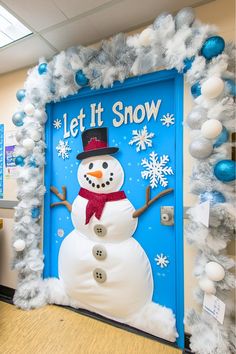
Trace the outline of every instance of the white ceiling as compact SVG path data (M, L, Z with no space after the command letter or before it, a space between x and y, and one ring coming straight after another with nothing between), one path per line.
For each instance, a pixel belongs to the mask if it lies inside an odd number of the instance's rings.
M0 0L0 4L7 9L29 28L33 33L32 35L0 49L0 74L15 70L24 67L35 64L40 57L50 58L55 54L68 47L80 44L87 45L94 43L117 33L129 31L142 25L153 21L157 15L164 11L168 11L173 13L186 6L195 6L200 3L208 2L209 0L204 1L200 0L4 0Z

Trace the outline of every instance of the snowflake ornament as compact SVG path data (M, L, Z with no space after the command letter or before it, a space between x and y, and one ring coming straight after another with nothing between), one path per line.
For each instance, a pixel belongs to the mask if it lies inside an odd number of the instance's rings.
M53 127L58 130L59 129L62 127L62 123L60 119L55 119L53 122Z
M56 148L56 149L58 152L58 157L60 157L64 160L68 158L69 158L69 151L71 151L71 147L70 149L68 142L64 142L63 140L60 140Z
M144 126L143 129L139 130L133 130L132 133L133 136L129 143L129 145L131 145L135 144L136 146L136 151L138 152L141 150L146 150L147 147L152 147L152 138L154 137L154 133L149 133L147 130L147 126Z
M159 157L158 156L154 151L149 154L150 160L145 159L147 158L142 159L141 164L146 170L142 171L141 175L143 179L150 179L150 184L151 188L157 187L159 183L162 187L166 187L168 185L168 181L166 177L166 175L173 175L174 173L171 167L170 167L166 165L169 160L169 156L167 155L163 155Z
M157 257L156 255L155 259L157 266L161 266L159 267L164 268L168 266L169 262L168 258L166 257L168 256L164 256L162 252L159 256L157 253Z
M172 125L174 125L175 121L175 119L174 114L167 113L166 115L162 115L164 116L160 119L161 121L163 126L170 127Z

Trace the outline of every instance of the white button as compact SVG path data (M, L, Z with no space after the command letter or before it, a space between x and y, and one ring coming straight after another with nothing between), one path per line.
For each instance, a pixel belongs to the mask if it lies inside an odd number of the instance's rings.
M107 253L105 247L101 245L95 245L92 250L93 256L98 260L103 260L107 257Z
M99 283L101 283L105 282L107 278L106 273L105 271L100 268L96 268L93 272L94 279Z
M107 232L106 227L105 227L102 225L98 224L94 226L94 231L96 235L100 237L104 237L105 236Z

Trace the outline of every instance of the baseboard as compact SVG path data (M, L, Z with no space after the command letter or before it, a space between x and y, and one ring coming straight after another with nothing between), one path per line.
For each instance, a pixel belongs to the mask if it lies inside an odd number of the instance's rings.
M75 309L71 307L65 306L60 306L67 309L78 313L95 319L106 323L116 327L130 332L135 334L140 335L153 340L158 341L166 345L172 346L177 348L176 344L171 343L163 339L159 338L130 326L111 320L99 315L89 311L81 309ZM10 288L3 285L0 285L0 301L2 301L6 302L10 304L13 304L13 298L15 291L15 289ZM185 349L183 350L183 354L193 354L190 349L189 342L190 344L190 336L187 332L185 335Z
M16 290L9 287L2 285L0 285L0 301L3 301L8 303L13 304L13 299L15 291Z

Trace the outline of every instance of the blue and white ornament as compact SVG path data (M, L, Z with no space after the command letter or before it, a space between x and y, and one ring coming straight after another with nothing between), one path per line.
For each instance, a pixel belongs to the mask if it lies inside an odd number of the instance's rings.
M25 97L26 93L26 90L24 89L19 89L16 93L16 97L19 102L23 101Z
M214 169L214 173L217 179L223 182L230 182L235 180L236 176L236 162L232 160L221 160L215 165Z
M191 69L194 59L195 61L195 56L194 56L190 58L185 58L184 60L184 64L183 73L185 73L189 70Z
M197 159L204 159L208 157L212 154L213 150L213 146L211 142L209 140L202 138L198 138L194 140L193 140L189 147L189 151L192 157L196 158Z
M213 99L217 97L223 92L224 88L224 82L221 78L217 77L211 77L204 82L201 87L201 93L204 98L209 99Z
M191 86L191 93L194 98L196 98L201 95L201 86L199 82L196 82L195 84Z
M210 205L213 205L219 203L225 203L226 200L224 196L221 192L215 191L211 191L209 192L205 192L200 194L199 199L201 204L202 203L208 201L210 201Z
M38 71L39 75L42 75L46 73L47 71L47 63L41 63L38 67Z
M23 126L24 122L24 120L25 116L26 116L24 112L20 111L15 113L14 113L12 117L12 121L14 125L18 127Z
M216 119L208 119L202 124L201 129L202 136L207 139L214 139L218 137L222 131L223 127L220 121Z
M201 49L201 55L207 59L209 60L217 56L223 52L225 47L225 42L223 38L219 36L211 36L213 37L209 37L204 43Z
M224 143L228 141L229 137L229 133L227 129L223 126L223 128L220 134L217 139L213 145L214 148L218 148L220 146Z
M23 157L19 155L20 156L16 156L15 160L15 164L18 166L22 166L21 167L25 165L24 158L25 157Z
M33 209L32 207L31 214L32 218L39 218L40 214L40 208L38 207L34 207Z
M75 83L80 86L82 86L82 87L87 85L89 81L88 79L85 75L82 70L78 70L75 74L74 80L75 78Z

